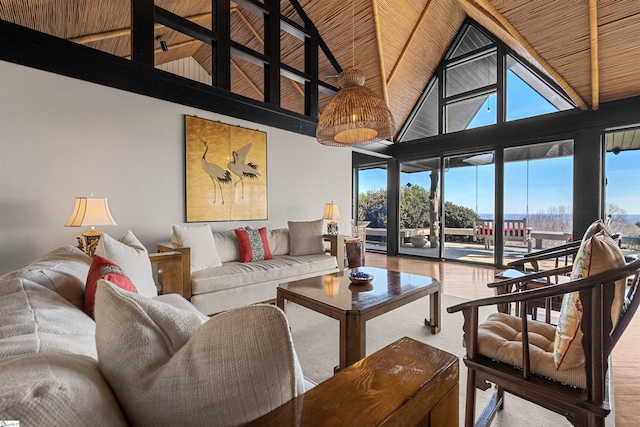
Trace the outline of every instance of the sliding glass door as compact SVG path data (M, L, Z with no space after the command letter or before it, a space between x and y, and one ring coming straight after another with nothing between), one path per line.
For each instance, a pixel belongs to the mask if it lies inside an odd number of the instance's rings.
M444 157L443 194L443 212L444 258L474 262L493 264L494 258L492 233L493 229L492 222L494 217L495 179L494 151L489 151L448 157Z
M545 143L504 149L504 206L505 232L503 258L505 264L520 257L531 250L538 250L564 244L572 240L573 220L573 159L574 145L573 140L562 140Z
M440 258L440 158L432 158L400 163L400 211L399 222L400 226L399 237L399 253L404 254Z
M358 226L364 226L366 242L365 247L367 251L382 252L386 253L387 249L387 172L386 165L358 169Z

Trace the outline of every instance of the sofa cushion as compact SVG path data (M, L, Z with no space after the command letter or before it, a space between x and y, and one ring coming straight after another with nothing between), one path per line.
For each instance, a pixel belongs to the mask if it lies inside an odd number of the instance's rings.
M89 316L54 291L23 277L21 270L0 276L0 359L30 353L75 353L96 359L95 334L95 324Z
M98 281L102 279L107 280L125 290L137 293L136 287L117 264L98 255L92 256L92 263L89 270L87 281L85 296L84 310L86 314L93 318L94 314L95 295Z
M240 262L251 262L272 259L272 255L269 247L268 240L267 229L263 227L259 229L235 229L234 231L237 237L241 255Z
M77 307L82 310L84 306L85 285L88 272L91 261L91 257L78 248L69 245L61 247L55 249L35 260L25 267L20 270L21 277L32 281L48 288L54 291Z
M103 234L99 241L94 254L96 254L110 260L120 266L136 287L140 294L150 298L158 295L157 288L153 279L152 268L147 249L142 244L135 236L131 230L128 230L118 241L107 234Z
M575 367L583 363L585 359L582 343L582 332L580 328L583 313L579 292L573 292L563 296L556 332L554 347L555 358L554 358L556 369L567 369ZM588 277L605 271L626 265L624 256L615 241L603 230L583 241L575 257L571 276L572 280ZM624 278L615 283L615 289L606 289L614 293L611 311L611 319L615 328L619 318L624 304L626 287Z
M213 234L208 224L202 224L198 225L173 225L173 237L172 241L180 245L190 247L190 265L191 271L195 271L206 268L213 267L217 267L222 265L213 237Z
M222 263L233 261L240 261L240 250L238 240L234 230L229 230L222 232L214 232L213 235L215 244Z
M130 423L134 425L159 425L220 426L245 424L291 399L303 391L303 380L284 313L273 306L252 306L220 314L204 323L197 316L141 296L122 290L102 280L98 287L96 303L96 339L101 370L117 396Z
M316 254L303 256L278 256L271 259L249 263L232 262L224 263L222 267L202 270L193 273L191 277L192 281L192 294L195 295L243 286L249 284L265 282L281 279L286 280L298 276L324 272L337 267L336 258L325 254Z
M289 254L289 230L285 228L269 230L268 238L270 250L271 250L272 256L287 255Z
M21 426L126 426L127 423L112 391L99 370L97 360L74 354L55 354L40 353L27 354L0 361L0 419L19 420Z
M288 223L290 242L290 255L296 256L299 255L306 255L322 253L324 252L323 230L323 219L313 221L302 221L304 222L289 221Z

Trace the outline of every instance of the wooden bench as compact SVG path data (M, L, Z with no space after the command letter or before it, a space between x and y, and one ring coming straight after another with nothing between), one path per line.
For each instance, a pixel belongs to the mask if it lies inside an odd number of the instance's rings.
M310 390L248 424L250 426L317 426L321 425L360 426L457 426L459 421L459 360L457 356L404 336L395 342L343 370Z
M524 243L529 249L531 252L531 228L526 226L526 218L519 220L503 220L503 241L512 241ZM495 220L491 219L478 219L477 221L476 234L476 240L484 240L485 249L489 249L491 243L494 242L494 226Z

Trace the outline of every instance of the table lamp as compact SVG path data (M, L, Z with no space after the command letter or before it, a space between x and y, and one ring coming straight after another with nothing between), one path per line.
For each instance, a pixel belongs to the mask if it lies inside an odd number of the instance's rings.
M325 209L323 220L329 220L327 227L327 234L338 234L338 224L332 220L341 218L340 211L338 205L333 203L333 200L331 203L327 203Z
M107 199L90 198L84 197L77 197L75 200L75 205L72 213L65 225L67 227L73 227L90 226L90 229L77 236L79 248L92 257L99 239L103 232L96 230L94 226L111 225L117 225L109 211Z

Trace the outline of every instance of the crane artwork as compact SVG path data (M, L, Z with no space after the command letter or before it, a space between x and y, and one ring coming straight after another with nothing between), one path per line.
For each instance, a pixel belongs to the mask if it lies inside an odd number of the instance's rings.
M209 162L205 159L209 148L208 143L204 139L200 138L206 147L201 160L202 169L207 173L213 182L214 194L213 204L216 204L217 200L217 194L216 183L221 193L222 204L224 204L224 195L221 183L222 184L230 184L232 181L231 175L229 171L214 163Z
M257 179L260 174L257 170L259 166L251 162L245 163L248 154L253 143L249 143L238 150L232 152L233 160L226 165L231 171L234 174L239 177L239 180L235 182L234 187L239 183L241 183L242 192L241 198L244 199L244 178Z
M185 168L185 212L186 222L193 222L251 220L266 220L268 211L267 207L268 191L267 134L261 131L185 115L185 150L184 154Z

